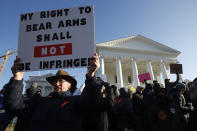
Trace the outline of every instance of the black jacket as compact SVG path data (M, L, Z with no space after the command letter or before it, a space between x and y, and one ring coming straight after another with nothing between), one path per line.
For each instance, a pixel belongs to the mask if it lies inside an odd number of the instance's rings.
M165 83L165 87L167 91L167 96L171 98L168 99L172 99L173 95L177 92L176 91L175 87L179 81L179 75L177 74L176 73L177 77L177 78L175 82L173 82Z
M168 97L164 95L162 96L158 95L156 96L156 100L155 102L150 108L148 116L149 117L148 121L149 125L151 131L182 131L180 124L178 123L177 122L175 118L173 113L172 113L170 108L170 104L167 98Z
M51 94L47 97L36 97L29 99L25 100L22 96L22 94L23 86L22 81L16 80L11 79L6 88L5 89L5 97L4 106L7 111L14 115L18 117L19 121L17 121L17 125L16 126L15 131L65 131L63 130L70 131L79 131L81 130L81 126L82 112L87 104L89 100L93 102L92 106L96 105L97 101L95 98L91 98L93 93L95 96L96 91L94 88L98 83L97 84L96 78L88 78L88 76L86 80L88 84L89 83L84 89L85 89L87 93L80 96L71 96L68 92L66 93L61 93L55 92ZM92 88L92 85L96 85L94 86ZM89 107L92 105L88 105Z
M171 104L171 107L175 109L175 115L174 113L177 122L179 123L180 127L184 128L184 129L188 126L188 122L190 114L190 113L192 109L190 105L186 103L185 99L182 93L178 92L177 92L175 96L174 95L173 100Z
M84 109L83 114L82 123L83 131L107 131L111 130L111 121L113 113L112 109L113 105L113 90L110 86L105 84L100 78L97 78L97 81L101 84L99 85L94 85L93 83L91 87L95 87L93 88L96 89L96 95L94 94L90 94L93 96L90 98L95 98L87 102L90 102L85 104L92 105L94 106L86 106L85 111ZM86 96L88 88L87 88L83 90L82 94ZM105 90L102 94L101 90L102 86L105 86ZM87 85L91 84L86 81L85 84ZM105 97L102 96L105 95ZM90 87L89 85L88 87Z
M132 101L134 109L134 111L136 115L137 116L142 117L143 115L143 94L141 94L137 92L133 94L133 98Z
M116 124L116 126L118 130L122 130L126 128L129 129L133 129L134 127L134 114L133 105L131 101L131 93L130 89L126 88L120 88L120 94L118 98L118 100L115 105L114 108L115 118L117 126Z

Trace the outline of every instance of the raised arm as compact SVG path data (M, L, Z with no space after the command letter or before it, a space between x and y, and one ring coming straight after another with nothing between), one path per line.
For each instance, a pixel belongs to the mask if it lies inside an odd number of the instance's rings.
M82 93L83 103L88 106L85 106L85 108L96 108L99 104L101 101L102 96L101 91L101 87L102 87L104 82L103 82L101 78L97 77L95 77L95 73L98 69L100 67L98 55L96 54L95 53L94 57L91 58L89 68L88 66L88 71L86 75L85 86Z
M92 58L91 58L89 67L88 68L87 76L90 77L94 77L95 76L95 72L100 68L99 58L97 53L96 52Z
M175 82L172 83L172 86L176 86L179 81L179 75L180 74L176 73L177 78Z
M14 64L11 69L13 74L13 76L10 80L8 84L6 85L5 89L4 106L4 107L8 112L16 114L16 113L20 112L20 110L25 108L25 105L23 101L22 90L23 92L23 78L24 72L20 72L18 71L19 67L18 64L20 60L20 59L16 57L16 61L15 59Z

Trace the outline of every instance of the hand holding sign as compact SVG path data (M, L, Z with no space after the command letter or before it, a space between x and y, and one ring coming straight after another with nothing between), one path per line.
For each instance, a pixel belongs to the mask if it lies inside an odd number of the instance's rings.
M19 67L20 57L19 59L16 55L16 60L15 58L14 64L11 68L13 75L15 80L22 80L23 78L24 72L19 72L20 65Z
M95 73L98 69L100 67L99 58L97 53L95 53L95 55L91 58L89 68L88 66L88 71L87 75L90 77L94 77Z

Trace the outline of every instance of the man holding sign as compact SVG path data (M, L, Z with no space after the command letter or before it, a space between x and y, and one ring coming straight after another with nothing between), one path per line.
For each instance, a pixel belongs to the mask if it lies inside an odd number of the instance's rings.
M79 7L67 9L62 9L54 10L23 14L21 15L19 40L18 55L19 56L15 61L12 70L13 76L10 80L5 89L5 97L4 106L7 111L13 115L18 117L17 123L14 131L64 131L62 130L71 131L81 131L81 123L84 110L92 109L96 107L100 102L101 91L99 91L103 85L104 82L100 79L95 77L95 73L99 67L99 59L97 54L94 54L95 49L94 40L93 9L90 5L85 7ZM86 77L85 86L81 96L74 96L72 95L76 88L77 81L65 71L61 70L58 71L55 76L45 78L49 83L53 85L54 91L47 97L33 97L28 99L24 99L22 94L23 86L23 79L24 71L46 70L79 67L88 67L88 71Z
M65 71L61 70L58 71L55 76L49 77L45 79L54 86L54 91L47 97L33 97L29 99L24 99L22 95L23 86L22 81L23 83L23 78L24 72L17 72L18 67L19 59L17 58L12 68L13 76L8 83L5 88L5 97L4 106L7 111L13 115L19 117L14 131L60 131L64 130L71 131L81 131L81 123L82 113L83 109L89 109L86 107L94 107L97 102L96 98L92 96L100 96L98 90L98 89L102 87L103 81L100 79L95 78L95 73L99 67L99 62L98 55L96 54L91 58L90 65L88 68L88 72L86 76L86 86L82 95L80 96L72 96L77 84L77 81Z
M171 82L170 79L166 78L168 79L165 79L165 87L167 91L167 95L170 100L174 99L173 98L174 93L175 95L176 89L175 87L179 81L179 74L177 73L176 75L177 77L175 82Z
M164 82L165 82L165 87L167 91L167 95L170 100L172 100L172 98L176 91L176 88L175 87L179 81L180 77L179 79L179 74L182 74L183 73L182 68L182 64L170 64L170 73L172 74L176 74L176 81L175 82L171 82L170 79L166 78Z

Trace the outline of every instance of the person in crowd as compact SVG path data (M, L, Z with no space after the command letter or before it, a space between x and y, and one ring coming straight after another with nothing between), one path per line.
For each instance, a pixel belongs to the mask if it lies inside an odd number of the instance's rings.
M197 125L196 127L197 117L197 76L192 82L191 86L191 90L190 97L192 103L194 107L194 111L191 112L191 118L190 116L188 127L189 127L188 131L197 131Z
M156 84L147 83L146 79L145 81L144 79L145 84L145 88L142 93L143 95L144 100L143 98L144 109L145 107L146 109L151 106L150 105L152 102L153 104L154 96L153 84L155 89L156 85L158 85L158 82L157 84L155 83Z
M185 86L185 92L183 94L185 98L186 102L187 103L191 103L190 94L190 90L188 86L187 87L185 83L183 83Z
M189 89L192 87L192 82L189 82L186 84Z
M34 85L36 84L32 84L26 91L24 98L24 99L28 99L32 97L36 97L41 96L41 89L38 88ZM0 120L3 125L1 126L0 127L1 127L0 131L4 131L9 123L11 123L14 118L12 115L7 112L5 112L1 114L0 117L1 120ZM23 117L19 117L19 119L17 121L21 122L19 123L24 123L24 119ZM4 87L1 92L2 92L2 95L4 91ZM6 88L6 85L5 86ZM3 105L3 102L2 103Z
M32 85L28 88L26 89L23 99L25 100L23 101L28 101L30 99L38 99L40 97L42 96L42 92L40 88L37 87L37 83L32 83ZM25 117L27 116L23 115L17 118L18 123L24 124L22 123L26 123L26 118ZM35 97L39 97L37 98ZM19 125L21 125L19 124L17 124Z
M142 91L144 97L148 96L153 93L153 84L149 83L147 83L144 90L143 89L143 93Z
M159 92L162 85L158 83L154 83L156 84L153 84L153 89L152 93L149 94L147 99L147 97L144 97L144 106L148 112L149 109L152 105L153 104L156 102L158 92Z
M144 111L143 106L143 91L145 87L139 86L137 86L136 91L133 95L132 100L133 105L134 109L135 116L136 120L136 125L135 129L136 127L135 131L142 131L143 121L143 115L144 117L143 112L144 112L143 109Z
M113 97L114 95L113 100L113 104L112 111L110 113L110 118L109 118L111 123L109 124L111 124L110 127L111 127L110 130L112 131L116 131L117 129L116 125L118 124L116 123L116 121L117 123L115 114L114 109L114 105L118 102L119 92L119 91L116 85L111 85L111 87L113 91Z
M9 123L11 123L12 117L13 119L12 115L5 111L3 106L4 96L5 88L4 90L5 86L4 86L2 90L0 92L0 131L5 131Z
M159 83L155 83L153 86L153 92L155 96L157 96L159 92L162 87L163 86Z
M11 121L13 117L11 117L11 115L7 112L4 111L3 106L4 88L7 86L3 86L5 87L0 91L0 107L1 111L0 118L0 131L5 131L5 130L7 126ZM29 94L28 97L31 97L33 92L32 91L31 89L34 88L32 86L26 90L26 94Z
M180 74L176 73L176 77L177 77L175 82L171 82L170 79L166 78L168 79L165 79L164 83L165 81L165 87L167 91L167 93L168 99L172 100L173 96L176 92L175 86L176 86L179 81L179 75Z
M173 116L173 115L170 111L169 100L168 102L167 95L167 91L164 87L160 86L161 87L156 87L158 88L156 94L155 104L154 102L150 108L148 116L148 123L150 131L181 131L179 127L175 122Z
M159 82L157 80L153 80L153 84L157 84Z
M134 121L135 123L134 116L134 112L133 105L131 101L131 99L132 93L130 89L128 88L122 87L124 88L120 88L119 92L120 94L118 98L118 101L115 103L114 110L117 130L115 131L133 131L134 129Z
M149 131L149 127L148 129L149 126L148 123L149 125L148 120L148 115L149 109L155 100L155 97L153 89L153 84L151 83L146 83L145 90L144 88L143 95L143 110L144 108L143 113L143 130L145 131Z
M194 109L193 105L191 104L193 103L186 103L186 101L184 95L183 95L186 89L185 84L181 83L179 83L176 85L177 93L174 95L172 103L172 107L173 107L175 111L174 110L176 117L176 119L180 125L185 130L187 130L187 127L190 114Z
M7 118L9 118L9 114L5 113L3 107L3 100L4 94L3 96L4 92L3 94L4 90L3 92L4 89L3 88L0 92L0 131L5 131L6 128L9 123L9 119Z
M97 97L100 97L100 102L101 104L96 108L94 108L90 110L87 109L86 112L83 112L84 117L82 119L82 125L83 131L112 131L112 127L113 119L112 120L113 114L113 105L114 97L113 90L108 82L103 82L103 84L99 91L99 88L98 90L99 92ZM82 94L84 93L83 91Z
M118 89L116 85L111 85L112 90L113 89L114 98L116 101L117 97L118 99L119 93Z
M29 99L25 100L22 96L23 84L23 78L24 72L18 72L20 59L16 59L12 68L13 76L5 88L5 93L4 106L7 111L15 116L24 118L23 124L17 121L15 131L60 131L64 130L71 131L81 131L82 127L81 125L82 119L82 111L92 109L99 107L100 103L100 96L98 91L102 85L102 81L95 77L95 73L99 67L99 61L98 56L99 55L95 54L90 61L90 65L87 72L85 84L86 86L83 91L83 94L79 96L71 96L76 89L77 81L65 71L61 70L58 71L55 76L49 77L45 79L54 86L54 91L47 97L33 97Z
M35 83L33 83L30 87L26 89L26 93L25 94L27 98L29 98L37 96L42 96L42 92L40 88L39 89Z

